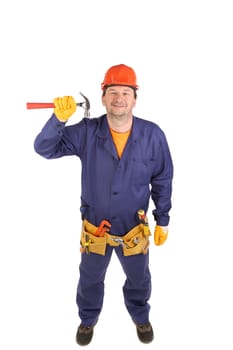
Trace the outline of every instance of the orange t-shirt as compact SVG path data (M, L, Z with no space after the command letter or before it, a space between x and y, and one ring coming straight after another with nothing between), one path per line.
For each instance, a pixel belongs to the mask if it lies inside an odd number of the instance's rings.
M129 136L131 131L131 130L122 133L114 131L115 130L110 129L114 144L115 144L118 156L121 158L123 152Z

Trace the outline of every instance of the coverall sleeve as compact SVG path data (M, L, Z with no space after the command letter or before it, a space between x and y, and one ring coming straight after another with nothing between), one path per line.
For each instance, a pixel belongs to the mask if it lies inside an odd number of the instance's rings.
M158 157L155 161L159 163L159 166L156 172L153 176L151 182L151 196L153 201L155 205L155 209L153 210L153 214L158 226L168 226L170 217L169 212L171 208L172 183L173 175L173 165L171 156L168 144L165 135L161 131L160 140L160 145L158 153Z
M34 148L36 152L45 158L50 159L58 158L67 155L75 155L79 156L81 151L81 145L83 141L84 135L84 126L82 121L78 124L70 126L65 126L65 123L58 120L54 114L50 118L35 139L34 144Z

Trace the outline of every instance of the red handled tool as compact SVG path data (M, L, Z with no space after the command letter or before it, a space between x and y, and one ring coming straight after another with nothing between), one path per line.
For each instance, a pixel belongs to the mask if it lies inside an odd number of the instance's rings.
M109 231L111 227L111 224L106 220L102 220L99 226L95 232L94 235L96 236L103 237L105 233Z
M54 103L48 102L50 103L44 102L27 102L26 105L27 109L35 109L50 108L54 108ZM90 117L90 103L87 97L85 96L80 92L80 94L84 99L85 101L78 103L75 104L78 106L79 106L83 107L85 111L84 114L85 117Z

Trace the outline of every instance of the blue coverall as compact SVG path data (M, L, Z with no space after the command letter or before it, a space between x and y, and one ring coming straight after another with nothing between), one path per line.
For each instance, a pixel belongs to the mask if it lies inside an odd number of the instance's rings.
M167 226L169 222L169 211L171 207L171 202L173 167L171 156L166 138L162 130L154 123L134 116L132 130L121 158L119 159L109 128L106 115L91 119L83 118L79 123L67 126L53 114L34 141L35 152L48 159L57 158L67 155L75 155L79 157L82 165L81 188L81 205L84 210L84 217L97 227L103 219L110 221L111 225L110 234L122 236L139 223L137 215L137 211L142 208L147 213L150 197L156 206L152 213L158 225ZM93 253L89 254L82 254L80 265L80 276L77 291L77 303L79 310L79 315L83 325L88 326L94 325L97 321L102 308L104 295L104 283L105 275L113 250L115 250L126 276L126 280L123 289L125 304L130 315L134 322L142 324L149 322L149 316L150 306L148 302L151 294L151 277L149 269L149 253L124 257L121 247L108 247L104 256Z

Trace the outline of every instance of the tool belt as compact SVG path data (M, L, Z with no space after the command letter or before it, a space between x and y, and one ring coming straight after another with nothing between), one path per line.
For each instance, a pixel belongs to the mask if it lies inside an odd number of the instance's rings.
M103 237L96 236L94 233L99 228L84 219L83 224L80 243L81 247L80 252L93 253L105 255L107 243L111 246L116 247L120 245L122 246L124 256L127 256L141 254L146 254L148 250L149 246L149 239L150 231L147 227L146 231L142 223L136 226L123 236L112 235L107 232L106 231Z

